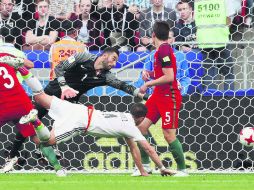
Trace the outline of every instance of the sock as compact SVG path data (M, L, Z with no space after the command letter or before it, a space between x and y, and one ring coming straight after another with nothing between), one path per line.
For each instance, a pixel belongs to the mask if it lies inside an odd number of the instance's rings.
M53 148L50 146L46 146L42 144L41 143L39 147L40 149L40 150L44 156L48 159L49 163L53 166L56 171L60 170L62 168L58 160L57 159L56 155Z
M25 142L26 138L27 137L23 137L19 132L16 134L15 140L14 140L12 148L9 155L10 158L14 158L16 155L18 158L19 154L19 151L23 143Z
M24 79L25 79L32 76L32 74L24 65L23 67L19 67L18 70L22 76L23 78Z
M43 92L43 88L39 80L35 77L33 75L29 70L24 67L20 67L18 70L22 76L28 86L31 88L34 95L41 94L39 93Z
M169 144L169 147L172 154L177 164L177 168L178 170L182 170L186 169L185 160L183 151L182 146L179 140L176 137L176 140Z
M42 142L47 142L50 138L50 133L47 127L45 127L43 123L38 119L37 119L33 122L32 122L35 128L35 133L36 131L37 136L40 140Z
M142 147L138 144L139 149L140 151L142 164L150 164L150 158L148 154L144 151ZM147 134L148 135L143 135L147 140L149 143L149 135Z

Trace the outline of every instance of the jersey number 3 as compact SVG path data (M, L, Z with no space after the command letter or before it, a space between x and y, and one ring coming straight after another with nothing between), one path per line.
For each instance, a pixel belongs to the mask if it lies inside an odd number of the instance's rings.
M4 87L8 88L6 89L11 89L14 85L14 80L12 76L10 75L9 74L6 68L4 67L0 67L0 77L4 77L2 78L7 80L4 81L7 81L3 83L4 85Z

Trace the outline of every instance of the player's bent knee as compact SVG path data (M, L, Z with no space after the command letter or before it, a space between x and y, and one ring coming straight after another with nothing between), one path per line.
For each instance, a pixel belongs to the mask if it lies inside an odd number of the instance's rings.
M169 144L176 140L176 136L174 135L167 135L169 136L164 135L165 140L166 140Z
M56 140L54 132L54 129L52 129L50 133L50 139L48 140L48 144L53 145L57 144L56 143Z
M176 140L176 129L163 129L164 139L169 143L171 143Z
M49 145L55 145L56 143L56 142L55 138L50 138L48 142Z

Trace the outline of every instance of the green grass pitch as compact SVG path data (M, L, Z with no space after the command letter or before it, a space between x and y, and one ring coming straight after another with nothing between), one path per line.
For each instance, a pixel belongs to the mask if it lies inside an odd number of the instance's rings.
M162 177L158 175L152 175L148 177L132 177L128 174L88 174L70 174L66 177L61 178L57 177L53 174L0 174L0 189L3 190L254 190L254 173L252 174L192 174L188 177L181 178L171 177Z

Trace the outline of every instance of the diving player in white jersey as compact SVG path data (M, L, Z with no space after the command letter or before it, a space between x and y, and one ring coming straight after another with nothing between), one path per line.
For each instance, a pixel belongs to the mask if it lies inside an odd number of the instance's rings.
M142 104L136 104L132 107L131 114L118 112L102 112L91 107L78 104L74 104L60 99L56 97L42 93L34 96L36 102L43 106L44 108L49 109L49 114L55 121L52 129L50 133L45 133L39 134L41 130L36 130L37 134L41 141L49 145L52 145L68 141L73 137L79 134L84 133L96 136L97 137L124 137L130 148L134 161L142 176L147 176L148 174L143 167L141 161L140 153L135 141L140 144L159 168L162 176L175 174L176 172L166 169L163 165L153 147L149 144L136 126L144 119L147 111L146 107ZM20 123L27 123L35 121L37 118L37 110L32 110L29 114L21 118Z

